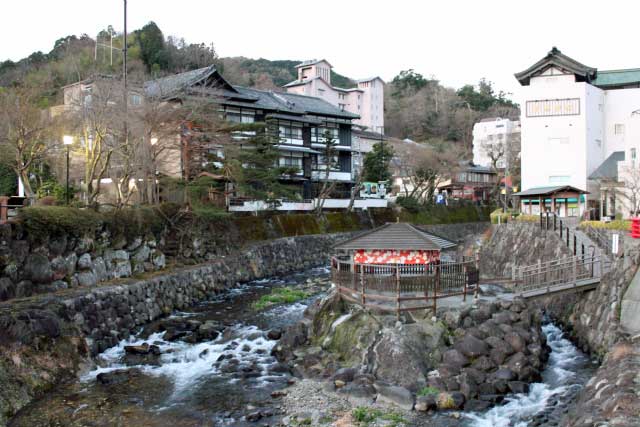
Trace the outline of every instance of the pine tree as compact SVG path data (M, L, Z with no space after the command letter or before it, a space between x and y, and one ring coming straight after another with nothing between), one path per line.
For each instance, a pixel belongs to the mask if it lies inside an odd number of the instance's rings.
M374 182L387 181L391 179L391 174L389 166L391 159L393 158L394 152L391 146L381 141L373 145L373 150L365 155L363 164L364 170L364 180L367 181Z

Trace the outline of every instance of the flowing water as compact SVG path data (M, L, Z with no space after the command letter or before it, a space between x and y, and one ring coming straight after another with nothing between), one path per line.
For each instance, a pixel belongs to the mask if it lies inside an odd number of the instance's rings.
M476 427L514 427L543 426L547 427L558 426L562 418L569 409L571 404L582 387L595 372L595 367L586 355L580 351L567 339L563 335L563 331L552 323L548 323L542 327L551 348L550 358L542 374L543 382L532 384L528 393L515 395L506 399L506 402L481 414L466 414L466 425Z
M270 393L285 387L292 376L270 354L277 341L268 339L266 331L282 328L299 321L309 303L321 293L309 299L260 311L251 308L251 304L274 287L286 286L295 287L316 284L315 290L325 289L330 279L326 268L311 270L281 278L253 282L223 293L184 312L176 312L168 319L162 319L147 326L136 335L99 355L98 366L83 375L80 382L61 387L21 412L11 423L11 427L42 426L82 426L109 427L113 426L186 427L273 425L280 417ZM564 338L561 330L553 324L546 324L543 328L552 351L541 383L531 385L529 393L510 397L501 405L479 414L464 414L459 421L438 413L425 425L479 427L556 426L582 386L593 373L594 368L589 359ZM159 330L158 325L168 321L219 322L225 330L214 340L192 343L165 339L166 332ZM159 346L160 355L152 359L131 357L125 353L125 345L152 344ZM96 380L97 375L125 372L127 381L105 386ZM247 415L259 411L263 416L259 424L247 420Z

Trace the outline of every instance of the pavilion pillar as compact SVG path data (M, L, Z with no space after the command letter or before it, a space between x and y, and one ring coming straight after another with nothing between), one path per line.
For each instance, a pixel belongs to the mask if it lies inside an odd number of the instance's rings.
M539 200L539 211L541 215L543 212L543 199L540 195Z

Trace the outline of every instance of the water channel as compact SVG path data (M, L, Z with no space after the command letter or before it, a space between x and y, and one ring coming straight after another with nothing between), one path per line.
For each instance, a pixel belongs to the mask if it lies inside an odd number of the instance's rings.
M136 335L99 355L97 365L84 374L79 381L61 387L26 408L10 423L11 427L93 426L98 427L125 426L172 427L229 426L256 426L246 415L259 410L263 415L258 425L275 425L281 416L271 394L274 390L286 388L292 374L269 354L278 341L268 338L268 331L283 328L300 320L306 307L329 286L329 271L325 268L318 268L280 278L252 282L228 291L183 312L176 312L168 319L161 319L148 325ZM531 385L529 393L508 397L504 403L480 414L464 414L457 419L441 414L421 417L416 425L494 427L556 426L571 405L581 387L593 373L595 368L588 358L567 340L558 326L548 323L543 327L552 352L543 374L543 383ZM212 322L221 326L222 333L214 339L190 343L183 340L169 340L160 326L166 321L186 324ZM277 306L261 311L251 308L252 304L273 287L313 287L318 293L308 299L291 304ZM125 352L125 345L139 345L144 343L157 345L160 354L154 357L135 357ZM111 379L105 383L97 380L100 374Z

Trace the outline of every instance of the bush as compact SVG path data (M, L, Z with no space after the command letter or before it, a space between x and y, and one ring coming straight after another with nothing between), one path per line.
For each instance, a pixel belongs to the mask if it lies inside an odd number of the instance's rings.
M630 231L631 227L631 220L620 220L616 219L616 220L607 223L600 221L582 221L579 226L581 228L591 227L594 228L615 230L626 231Z
M396 200L396 204L397 204L408 211L412 213L417 213L422 209L422 205L420 203L416 198L412 197L403 196L399 196Z
M140 207L129 208L118 210L114 210L103 214L107 226L113 236L123 236L129 238L135 236L143 236L148 233L160 234L166 225L166 219L157 211L158 207L142 206Z
M89 209L80 209L71 207L55 206L37 206L35 207L26 207L19 210L18 218L23 225L30 239L41 240L45 240L49 236L72 235L70 236L81 237L87 235L92 235L102 227L104 219L101 214Z
M439 394L440 392L437 388L429 386L425 386L427 387L424 387L417 392L417 396L425 396L435 394Z
M252 307L256 310L261 310L270 306L283 303L290 304L309 297L309 293L301 290L289 288L274 288L270 294L264 295L257 301L253 303Z

